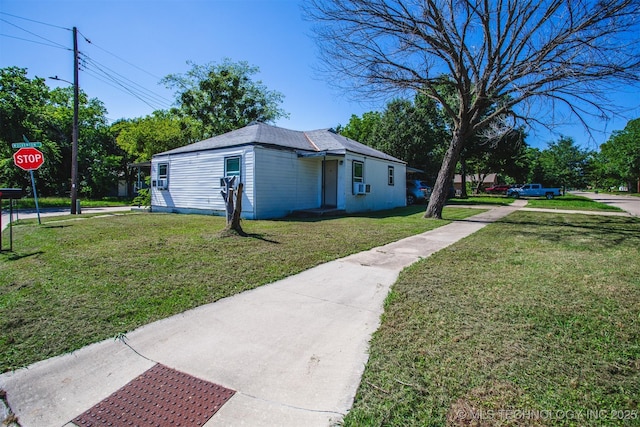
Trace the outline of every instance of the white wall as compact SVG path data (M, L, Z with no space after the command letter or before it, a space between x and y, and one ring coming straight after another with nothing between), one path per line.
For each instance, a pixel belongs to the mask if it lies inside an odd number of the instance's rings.
M254 166L254 156L253 147L248 146L230 148L225 150L203 151L161 156L155 156L152 160L151 176L152 181L157 179L157 165L165 162L169 164L168 173L168 190L160 190L152 185L151 202L153 211L200 211L225 215L225 203L221 193L220 178L224 176L224 158L231 156L242 156L242 164L241 179L244 185L242 205L243 217L253 218L254 212L253 188Z
M257 218L276 218L285 216L296 210L315 208L319 207L321 203L321 187L322 165L321 158L299 158L295 152L261 147L255 147L255 209Z
M347 212L362 212L389 209L406 205L406 165L402 163L395 163L352 153L348 153L345 158L344 169L344 181L346 199L345 202L345 208ZM370 192L363 195L353 195L352 186L352 165L354 160L364 162L364 183L370 185ZM393 186L388 185L388 166L393 166L395 178Z

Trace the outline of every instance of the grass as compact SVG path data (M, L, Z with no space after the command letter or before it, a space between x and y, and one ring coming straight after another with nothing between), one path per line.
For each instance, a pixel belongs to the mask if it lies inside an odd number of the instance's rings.
M597 210L622 211L622 210L616 207L595 201L585 197L574 195L563 195L550 200L540 198L539 200L534 198L528 199L527 207L536 208L559 209Z
M404 270L388 295L381 326L372 339L369 359L353 408L344 421L346 426L406 426L571 425L576 426L637 425L640 418L640 226L638 218L528 212L520 211Z
M243 221L243 228L251 237L221 237L220 231L224 228L224 217L164 214L130 214L95 218L60 217L37 226L34 220L22 220L13 227L15 252L0 254L0 372L15 369L52 356L75 350L85 345L123 333L145 324L291 275L328 261L432 229L454 220L478 214L478 209L445 208L443 220L426 220L422 218L424 207L413 206L396 210L365 215L316 220Z

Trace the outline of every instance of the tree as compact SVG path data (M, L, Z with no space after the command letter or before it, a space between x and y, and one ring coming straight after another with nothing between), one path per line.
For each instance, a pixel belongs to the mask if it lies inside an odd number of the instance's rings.
M442 162L443 147L448 135L448 131L435 102L427 97L419 95L412 101L405 99L397 99L390 101L382 112L366 112L361 118L353 114L348 124L339 132L343 135L389 154L407 162L407 164L424 170L427 180L432 181L436 179L438 166Z
M600 146L599 164L604 171L604 176L619 183L624 183L631 189L636 188L636 191L640 191L640 182L640 117L628 122L623 131L614 131L609 140Z
M202 66L189 62L192 68L185 74L170 74L161 81L169 88L175 89L178 108L176 112L185 117L189 117L201 124L196 133L201 140L243 127L254 121L269 123L288 115L278 107L284 97L280 92L270 90L260 81L253 81L250 77L258 73L259 69L243 61L235 63L226 58L221 64L212 63Z
M11 144L17 142L23 142L23 135L33 141L43 142L42 150L47 160L38 172L36 176L44 178L38 181L49 182L60 156L58 148L48 137L45 131L48 127L48 118L47 105L49 101L49 91L42 78L28 79L26 69L16 67L0 68L0 187L9 187L30 188L29 174L14 166L12 157L14 152Z
M113 124L112 129L116 136L116 140L119 147L126 152L130 161L135 162L149 161L154 154L180 147L197 141L198 136L196 132L197 126L192 119L179 116L170 112L159 110L146 117L120 121Z
M463 159L465 163L466 170L479 178L475 183L474 193L480 192L480 187L486 176L490 173L496 173L503 176L508 176L516 180L523 176L523 171L526 170L525 164L526 160L525 156L527 147L525 140L526 135L522 129L515 129L504 134L498 140L489 142L470 144L467 149L463 149ZM487 148L487 144L492 145Z
M38 191L40 195L66 195L70 187L71 153L71 139L73 116L73 89L69 87L50 90L41 78L28 79L26 69L14 67L0 69L0 186L25 188L30 191L29 175L13 165L11 143L22 141L24 135L32 141L42 142L41 150L46 158L43 166L37 171ZM116 145L107 125L106 110L103 104L95 98L89 99L85 92L79 91L79 180L81 193L89 197L102 197L113 191L117 186L118 179L125 169L123 153Z
M362 117L358 117L356 114L352 115L348 123L343 127L338 126L337 132L346 137L372 147L375 142L374 132L379 125L381 120L381 112L372 111L363 113Z
M542 103L552 112L562 105L586 126L589 115L601 116L611 112L613 107L606 102L607 91L615 85L640 82L640 60L637 37L640 3L636 0L601 0L597 2L560 0L514 0L510 1L444 0L408 1L376 0L310 0L306 5L307 15L318 23L316 27L323 63L334 81L371 95L412 91L434 99L451 120L451 139L424 216L440 217L464 142L478 135L500 134L514 128L518 123L546 125L548 117L534 116L533 106Z
M572 138L566 137L561 137L558 141L549 143L547 148L540 153L539 161L543 172L543 178L540 183L549 186L559 186L575 188L585 188L589 181L589 175L591 156L589 151L581 149L577 146Z

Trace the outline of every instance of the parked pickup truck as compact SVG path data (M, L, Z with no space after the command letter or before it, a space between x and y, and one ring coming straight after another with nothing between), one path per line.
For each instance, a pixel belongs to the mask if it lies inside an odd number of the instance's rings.
M507 196L516 198L521 197L545 197L548 199L552 199L556 196L561 196L561 188L546 188L539 184L526 184L520 187L515 187L508 190L506 194Z

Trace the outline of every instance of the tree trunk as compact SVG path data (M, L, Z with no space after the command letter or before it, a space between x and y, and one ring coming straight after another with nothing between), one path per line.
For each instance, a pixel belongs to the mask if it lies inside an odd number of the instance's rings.
M459 159L463 143L464 137L462 131L455 131L448 149L446 153L432 192L431 196L424 215L425 218L442 218L442 211L448 197L449 191L452 185L456 165Z
M467 189L467 171L466 160L464 156L460 156L461 172L461 190L460 197L464 199L468 198Z
M246 234L243 230L240 223L241 218L242 204L241 202L242 198L243 187L243 183L239 183L236 194L236 201L231 220L227 225L227 229L235 231L242 236L246 236Z

